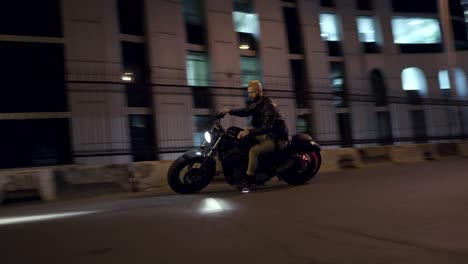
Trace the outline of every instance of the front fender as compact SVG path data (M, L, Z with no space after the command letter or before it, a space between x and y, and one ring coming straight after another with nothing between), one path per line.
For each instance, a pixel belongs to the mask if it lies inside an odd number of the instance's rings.
M216 172L216 162L213 157L205 157L201 151L195 149L193 150L188 151L182 155L179 159L187 160L192 159L205 159L204 162L204 166L207 168L210 175L214 176Z
M185 157L190 159L192 158L196 158L198 157L203 158L203 153L199 150L194 149L194 150L187 151L183 156L185 156Z

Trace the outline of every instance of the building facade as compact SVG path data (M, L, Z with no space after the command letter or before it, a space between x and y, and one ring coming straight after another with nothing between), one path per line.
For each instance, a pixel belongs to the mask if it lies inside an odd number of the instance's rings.
M5 2L0 12L0 74L2 78L0 101L0 168L69 164L106 164L172 158L200 143L203 131L208 128L216 109L244 107L246 100L245 84L252 79L262 80L267 95L272 97L286 116L291 133L307 132L323 145L331 147L413 143L465 139L468 133L468 93L467 89L468 53L465 1L455 0L282 0L17 0ZM226 117L223 125L249 126L245 118Z

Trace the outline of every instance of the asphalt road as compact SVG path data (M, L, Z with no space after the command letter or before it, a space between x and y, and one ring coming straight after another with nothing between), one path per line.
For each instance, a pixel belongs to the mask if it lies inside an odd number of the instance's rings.
M224 184L216 184L197 195L176 195L166 188L143 193L118 195L67 202L12 204L0 207L0 264L33 263L205 263L273 263L322 264L341 263L347 264L418 263L468 264L468 159L455 159L403 165L390 165L320 174L307 185L296 187L277 182L248 194L243 194ZM39 216L51 218L38 220Z

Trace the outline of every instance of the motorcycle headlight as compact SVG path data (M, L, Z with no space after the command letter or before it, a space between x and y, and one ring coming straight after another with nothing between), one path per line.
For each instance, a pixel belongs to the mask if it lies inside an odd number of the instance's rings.
M204 135L204 137L207 143L211 143L212 137L211 139L211 135L207 130Z

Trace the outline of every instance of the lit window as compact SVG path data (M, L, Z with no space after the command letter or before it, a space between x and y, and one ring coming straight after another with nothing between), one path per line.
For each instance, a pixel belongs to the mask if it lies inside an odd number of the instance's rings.
M428 44L441 43L441 33L438 19L424 18L395 17L394 17L392 20L392 32L393 30L394 43L401 44Z
M359 36L359 41L362 42L376 42L376 35L375 22L373 18L371 17L358 17L357 20L357 24Z
M410 67L412 68L407 68L402 71L402 80L403 90L409 91L414 90L418 90L420 94L428 95L427 94L427 84L425 76L421 69L414 67Z
M259 62L258 58L254 57L251 57L241 56L240 67L241 65L241 83L242 87L246 87L249 81L254 80L260 80Z
M259 34L258 16L255 14L240 12L235 12L237 11L233 12L233 19L235 30L236 32L249 33L258 36Z
M187 75L187 82L189 86L208 86L208 62L207 57L205 53L197 52L189 52L186 59Z
M465 72L462 69L458 68L456 69L454 69L454 76L456 88L458 96L462 97L463 98L467 97L467 84Z
M335 14L323 13L321 14L320 15L320 24L321 36L323 40L328 41L340 41L340 31L338 25L337 18Z
M439 83L440 89L450 89L450 85L449 76L448 70L442 70L438 72Z

